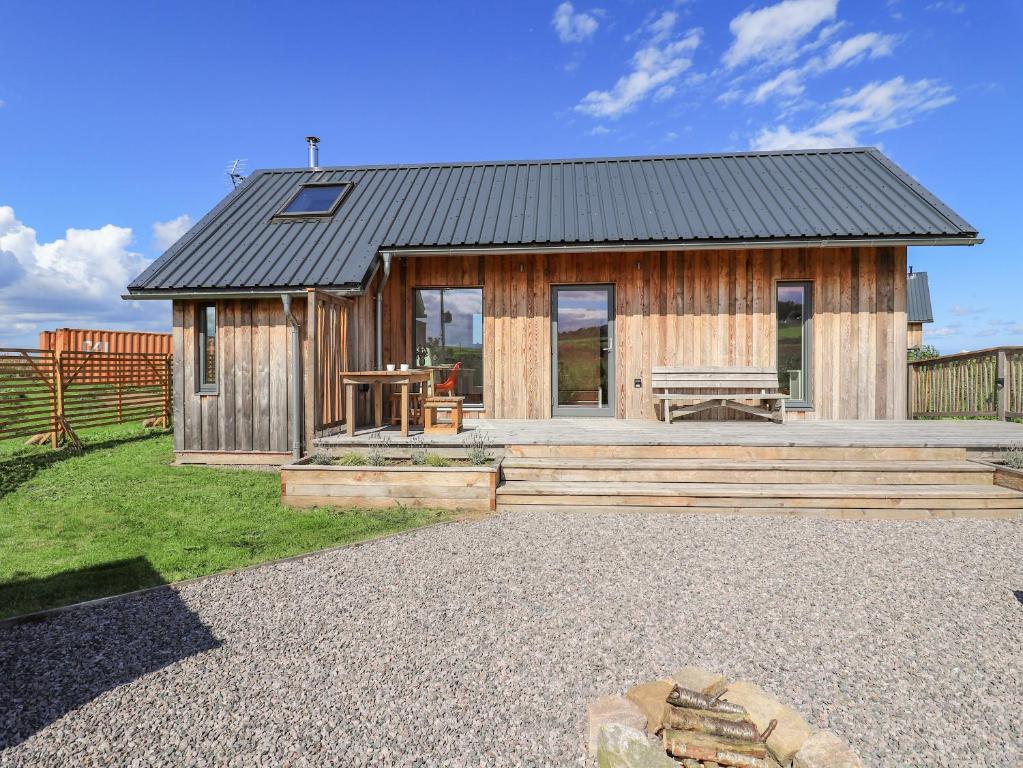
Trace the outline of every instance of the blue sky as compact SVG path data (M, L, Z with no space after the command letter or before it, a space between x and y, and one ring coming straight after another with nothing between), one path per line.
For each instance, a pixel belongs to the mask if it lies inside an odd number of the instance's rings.
M877 145L976 226L988 242L976 248L911 248L910 264L930 273L936 317L928 338L943 351L1023 343L1023 284L1019 138L1022 68L1018 62L1023 4L1010 0L787 0L778 3L689 0L685 2L323 3L304 7L280 3L0 3L0 22L5 30L0 66L0 345L33 345L38 331L60 325L166 329L170 319L166 303L120 301L125 283L229 190L224 170L231 159L247 158L249 168L303 165L307 133L320 135L322 164L683 153L788 146Z

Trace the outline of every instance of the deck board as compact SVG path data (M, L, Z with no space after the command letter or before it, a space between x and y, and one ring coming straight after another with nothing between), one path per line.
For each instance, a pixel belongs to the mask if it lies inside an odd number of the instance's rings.
M462 446L471 430L486 432L494 446L525 445L649 445L714 446L719 445L819 447L922 447L1000 450L1013 443L1023 441L1023 424L992 421L937 420L929 421L793 421L782 424L746 421L696 421L668 424L654 420L560 418L539 420L513 420L469 419L461 435L423 435L423 442L438 446ZM344 435L334 435L317 439L316 443L323 447L363 444L376 429L364 429L351 438ZM384 429L395 446L404 445L396 430Z

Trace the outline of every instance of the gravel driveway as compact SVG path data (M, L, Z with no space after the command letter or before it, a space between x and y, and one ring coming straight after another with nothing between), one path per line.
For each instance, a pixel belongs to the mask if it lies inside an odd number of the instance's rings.
M611 516L519 513L427 529L369 544L116 601L35 624L0 629L0 747L0 765L465 765L583 765L580 749L587 700L693 663L751 679L781 695L813 721L848 738L871 765L1018 766L1023 760L1023 591L1023 524L999 522L851 522L628 514Z

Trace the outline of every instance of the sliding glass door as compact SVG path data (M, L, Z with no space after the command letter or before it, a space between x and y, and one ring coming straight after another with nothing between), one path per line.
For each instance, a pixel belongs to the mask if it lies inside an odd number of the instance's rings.
M609 285L596 286L552 286L552 411L555 416L614 416L614 288Z

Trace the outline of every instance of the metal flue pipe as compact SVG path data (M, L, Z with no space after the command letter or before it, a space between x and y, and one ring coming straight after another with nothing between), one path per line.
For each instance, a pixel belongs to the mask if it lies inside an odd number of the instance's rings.
M308 161L309 167L315 169L319 168L318 157L318 146L320 139L315 136L304 137L308 144Z

